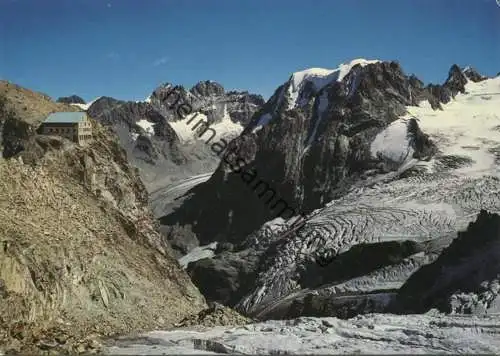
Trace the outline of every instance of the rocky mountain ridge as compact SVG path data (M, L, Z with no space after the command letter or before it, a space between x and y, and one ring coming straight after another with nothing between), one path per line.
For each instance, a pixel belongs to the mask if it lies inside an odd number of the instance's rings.
M182 86L166 83L156 88L153 92L147 99L158 111L170 121L175 121L185 119L179 115L176 109L179 104L189 104L192 108L191 112L194 113L198 112L206 116L209 123L212 124L222 121L226 115L232 122L237 123L244 127L249 123L254 113L259 110L264 103L264 99L259 95L251 94L246 91L230 91L226 92L222 85L213 81L200 81L188 90Z
M12 351L30 353L50 350L60 352L89 352L95 349L96 338L110 335L154 328L165 328L206 307L204 299L177 263L170 248L158 232L158 226L148 206L148 194L136 170L128 163L126 154L114 137L97 122L93 122L94 139L89 146L81 147L63 138L37 134L37 127L47 109L70 109L54 103L44 96L9 84L3 102L0 124L4 137L2 149L9 157L0 159L0 213L2 217L0 232L2 247L0 254L0 346L1 352ZM15 152L7 151L16 136L20 144ZM27 109L15 110L17 101L11 99L18 99Z

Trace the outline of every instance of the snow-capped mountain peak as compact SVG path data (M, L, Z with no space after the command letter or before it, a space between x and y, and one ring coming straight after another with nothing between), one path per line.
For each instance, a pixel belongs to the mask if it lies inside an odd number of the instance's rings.
M300 94L303 88L309 83L311 84L315 92L318 92L327 85L334 81L342 81L347 74L357 65L364 66L380 62L379 60L354 59L350 62L341 64L335 69L315 68L311 68L293 73L290 79L290 84L288 89L288 93L290 97L289 109L292 109L298 106L301 106L300 98Z

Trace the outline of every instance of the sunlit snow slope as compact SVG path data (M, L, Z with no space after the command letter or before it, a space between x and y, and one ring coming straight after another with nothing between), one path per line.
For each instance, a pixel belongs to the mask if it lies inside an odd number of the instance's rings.
M420 127L438 143L443 155L452 155L466 157L472 159L471 165L455 171L456 174L460 173L470 175L498 174L498 165L500 157L500 77L476 83L470 81L466 86L467 94L458 94L454 100L444 106L444 111L433 111L426 101L417 108L413 107L409 108L410 115L416 116L419 120Z

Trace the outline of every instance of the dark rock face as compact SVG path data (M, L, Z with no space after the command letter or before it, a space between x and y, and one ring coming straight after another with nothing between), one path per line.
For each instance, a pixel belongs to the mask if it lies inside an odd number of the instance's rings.
M339 82L333 81L318 91L309 83L305 84L298 95L298 106L290 107L292 99L289 94L293 78L279 88L262 109L257 112L240 137L230 143L226 156L216 172L205 185L196 189L192 198L177 212L161 219L163 223L168 224L178 221L189 223L193 222L193 228L202 243L218 240L239 240L254 230L264 222L276 217L276 211L271 211L261 197L242 183L242 178L232 170L238 157L246 160L245 171L257 172L258 179L268 184L275 194L296 210L307 213L339 196L366 171L386 169L387 163L371 156L370 145L376 135L405 112L408 105L416 105L422 100L432 97L436 104L448 99L441 92L452 93L456 90L463 90L463 74L450 70L450 77L444 87L453 89L441 89L423 88L421 82L415 77L406 76L397 62L381 62L363 66L357 65ZM429 157L435 150L434 144L419 131L417 121L410 121L408 133L414 136L413 144L416 158ZM261 128L259 122L266 116L271 120L268 124Z
M73 104L73 103L78 104L84 104L86 103L85 100L80 97L76 95L72 95L67 97L62 97L58 98L56 102L60 103Z
M200 245L194 233L191 230L189 226L181 226L175 225L173 226L161 226L160 231L167 240L169 244L178 258L182 257L184 255L194 248Z
M107 126L123 123L128 124L130 132L139 133L146 131L136 123L141 120L146 120L152 123L155 136L163 137L173 142L177 140L177 136L173 130L166 122L165 118L156 111L150 104L146 103L127 102L118 100L108 97L101 97L89 107L87 114Z
M454 64L450 69L448 78L444 85L445 88L450 90L453 97L458 93L464 93L465 89L464 87L467 82L467 79L464 73L458 65Z
M423 100L428 100L433 109L442 109L441 104L446 104L459 93L465 93L465 86L467 82L467 78L475 82L483 80L487 78L478 74L475 70L468 68L462 70L458 65L454 64L450 68L447 79L443 85L430 84L424 88L421 82L419 84L419 88L417 91L417 95Z
M457 238L444 250L436 261L420 268L417 272L412 275L400 290L394 308L403 313L425 312L434 307L444 312L471 314L500 313L500 215L492 214L482 210L476 221L470 224L467 230L459 233Z
M251 250L247 250L237 254L233 254L229 252L223 253L212 259L203 259L189 264L187 269L191 279L199 289L202 294L210 301L215 301L227 305L234 305L249 291L256 276L257 267L259 260L258 254Z
M193 112L198 109L196 101L196 97L182 86L166 83L155 89L149 98L151 105L154 106L157 111L169 121L175 121L180 120L184 117L177 112L178 107L183 104L187 104L191 106Z
M376 313L382 313L386 311L388 300L394 299L395 291L387 291L382 293L371 293L349 296L341 296L337 297L326 294L307 294L304 298L293 300L289 307L285 311L281 310L274 311L266 315L266 319L289 319L303 316L318 317L335 317L341 319L349 319L361 314Z
M210 301L214 301L222 303L226 305L235 306L255 285L255 281L260 271L265 270L266 263L265 260L279 247L274 239L277 239L276 230L264 225L261 229L250 235L243 241L237 244L225 243L218 243L216 254L212 259L204 259L194 262L189 263L187 270L190 276L202 293ZM282 227L283 232L286 227Z
M29 145L29 141L36 135L36 128L31 124L19 119L14 112L8 109L6 105L6 100L2 97L0 97L0 145L3 145L2 154L3 158L10 158L25 150L25 148Z
M35 135L35 129L29 124L25 122L12 117L5 119L3 125L2 136L3 150L3 157L8 158L12 157L25 150L26 145L27 145L30 138Z
M437 153L437 148L430 139L429 136L421 131L415 118L413 118L408 121L407 125L408 135L410 137L411 143L415 150L413 157L419 159L427 159Z
M464 75L470 80L474 82L480 82L484 80L488 79L488 77L482 75L475 69L471 67L466 67L463 71Z
M249 123L255 113L263 106L265 102L263 98L259 95L251 94L245 91L241 92L234 91L227 93L227 100L230 103L228 107L228 113L231 118L233 122L237 122L241 123L245 127Z

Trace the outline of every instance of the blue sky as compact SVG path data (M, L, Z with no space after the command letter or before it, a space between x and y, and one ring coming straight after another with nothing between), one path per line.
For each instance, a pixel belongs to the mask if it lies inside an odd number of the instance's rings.
M425 82L443 82L451 64L472 65L484 74L494 75L500 71L500 6L491 0L190 0L0 0L0 77L30 88L44 92L55 98L65 95L77 94L88 100L103 95L130 100L143 100L159 83L170 82L190 86L201 80L211 79L219 82L227 89L244 89L268 96L295 71L311 67L335 68L338 64L356 58L399 60L407 73L414 73Z

